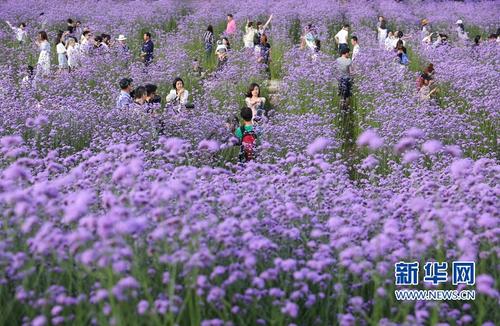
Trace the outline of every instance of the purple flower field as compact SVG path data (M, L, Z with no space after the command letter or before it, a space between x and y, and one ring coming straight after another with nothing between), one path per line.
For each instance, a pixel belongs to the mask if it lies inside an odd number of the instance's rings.
M500 1L336 1L332 0L134 1L90 0L77 1L5 0L0 7L0 325L498 325L500 321L500 153L498 142L500 103L500 43L491 36L500 26ZM130 51L97 51L81 54L73 71L58 71L57 34L70 18L77 20L94 35L109 34L113 40L125 34ZM260 121L257 159L239 164L237 140L226 125L227 116L239 116L250 83L258 83L269 114ZM133 106L116 108L121 78L132 78L134 86L156 83L163 103L176 76L182 78L194 108L175 113L162 103L153 112ZM353 64L353 88L347 111L339 99L336 35L344 23L350 24L349 37L357 35L361 49ZM423 282L425 262L475 261L475 285L452 285L450 268L446 282L437 286ZM265 22L272 13L273 17L266 31L271 47L269 71L243 43L247 19ZM216 41L225 30L227 13L233 13L237 28L226 63L218 69L215 49L206 55L203 36L208 24L213 25ZM475 300L396 300L395 289L475 290ZM384 15L389 31L403 31L409 65L398 64L396 53L381 46L377 37L377 18ZM420 262L419 285L395 285L395 263ZM50 47L50 72L44 75L37 66L40 51L35 41L40 30L46 30ZM436 92L427 100L417 91L417 77L432 62ZM438 46L421 42L421 20L427 18L433 31L448 35L448 44ZM317 54L300 47L302 31L309 24L315 25L322 49ZM147 68L140 59L143 34L150 31L154 44L154 59ZM19 42L12 28L26 22L26 38ZM456 21L462 19L468 39L457 34ZM27 65L35 66L34 77L27 75ZM196 59L204 73L192 70ZM473 46L475 35L482 36L479 45Z

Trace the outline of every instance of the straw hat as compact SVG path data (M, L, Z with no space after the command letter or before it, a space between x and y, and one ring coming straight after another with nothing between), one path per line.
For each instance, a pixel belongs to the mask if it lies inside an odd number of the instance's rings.
M428 19L422 19L421 21L421 25L427 25L429 23Z
M120 34L118 38L115 40L119 41L123 41L127 39L124 35Z

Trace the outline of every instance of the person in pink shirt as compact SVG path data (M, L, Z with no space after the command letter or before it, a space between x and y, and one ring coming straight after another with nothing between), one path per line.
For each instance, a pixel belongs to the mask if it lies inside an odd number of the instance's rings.
M227 22L226 34L229 35L233 35L236 31L236 23L234 19L232 14L228 14L227 16L228 24Z

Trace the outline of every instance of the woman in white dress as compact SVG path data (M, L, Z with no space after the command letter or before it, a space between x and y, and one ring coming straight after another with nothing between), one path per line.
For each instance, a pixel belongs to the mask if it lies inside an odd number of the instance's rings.
M254 46L254 38L258 32L254 25L255 24L247 19L247 23L245 27L245 34L243 38L245 48L253 48Z
M79 48L74 38L69 38L67 43L67 47L66 51L68 60L68 64L70 69L70 71L75 69L78 63L78 60Z
M68 69L68 62L66 53L67 53L66 47L65 47L63 39L64 39L64 34L62 33L58 33L58 42L56 47L56 51L58 56L59 72L63 71Z
M51 63L50 54L51 49L47 34L44 30L38 33L37 41L36 42L39 47L40 51L39 58L37 64L37 75L45 76L50 74L50 67Z
M385 19L383 16L379 16L378 21L377 27L378 33L377 38L380 46L383 47L384 47L386 38L387 38L387 28Z

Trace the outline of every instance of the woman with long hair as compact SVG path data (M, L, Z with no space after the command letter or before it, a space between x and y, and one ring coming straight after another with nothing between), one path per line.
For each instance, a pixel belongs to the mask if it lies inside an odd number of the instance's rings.
M213 46L214 40L213 26L209 24L203 36L204 45L205 53L206 51L206 55L208 58L211 54Z
M244 44L245 48L253 48L254 46L254 39L258 33L258 31L254 26L254 22L247 19L247 23L245 27L245 33L243 37Z
M44 76L50 74L50 70L51 60L50 55L51 49L47 34L45 31L39 31L36 42L39 47L40 52L39 57L37 64L37 75L40 74Z
M385 44L385 41L387 37L387 25L384 17L383 16L379 16L378 18L377 29L378 32L377 37L379 44L382 48Z
M59 72L63 71L68 69L68 65L67 54L66 56L67 51L64 42L64 38L65 34L61 31L57 34L57 43L56 50L58 57L58 62Z
M249 88L246 94L245 102L247 107L251 109L253 114L253 119L260 119L260 118L264 112L264 107L266 100L266 98L260 96L260 86L256 83L252 83Z
M173 88L167 96L166 98L166 102L168 103L172 103L172 102L181 104L182 105L186 105L188 101L188 96L189 96L188 92L184 87L184 81L179 77L178 77L174 79L172 86Z

